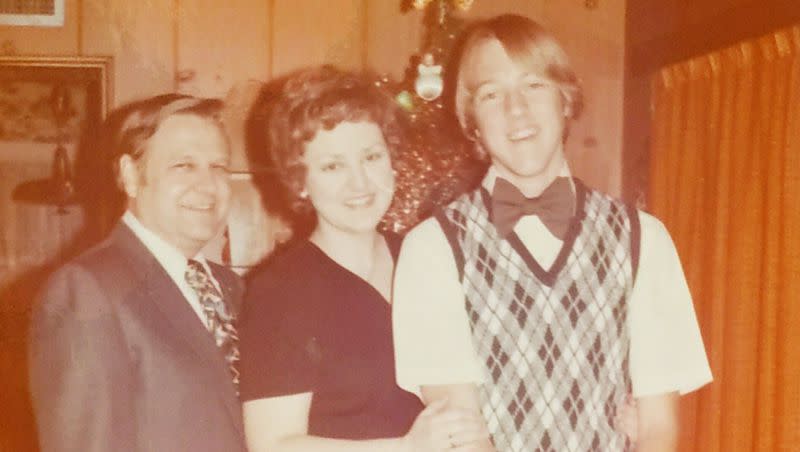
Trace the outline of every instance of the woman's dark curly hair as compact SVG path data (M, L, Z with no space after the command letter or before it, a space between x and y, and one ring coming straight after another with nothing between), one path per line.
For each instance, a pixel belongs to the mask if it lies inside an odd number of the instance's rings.
M314 138L319 131L332 129L342 122L372 122L381 129L394 165L404 137L407 124L404 114L395 101L387 92L376 84L377 78L344 71L326 65L300 71L287 78L277 96L263 96L263 101L269 103L260 123L250 124L266 132L267 151L278 179L284 187L289 206L294 213L304 215L313 213L313 207L308 199L300 195L305 187L306 168L302 160L306 144ZM254 111L264 110L255 105Z

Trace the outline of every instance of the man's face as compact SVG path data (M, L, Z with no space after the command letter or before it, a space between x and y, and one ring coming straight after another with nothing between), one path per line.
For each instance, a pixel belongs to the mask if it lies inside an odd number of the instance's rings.
M472 112L476 137L487 152L500 176L508 179L520 188L541 183L547 184L556 177L564 164L563 137L566 123L565 106L562 94L554 83L538 74L530 71L513 61L497 39L487 39L477 44L467 55L464 62L463 82L472 94L470 102L465 107Z
M176 114L166 118L148 141L143 155L137 163L126 156L121 162L124 185L129 198L129 208L144 226L180 250L188 257L192 257L219 232L226 220L231 194L227 169L230 157L228 145L221 129L212 120L189 114Z

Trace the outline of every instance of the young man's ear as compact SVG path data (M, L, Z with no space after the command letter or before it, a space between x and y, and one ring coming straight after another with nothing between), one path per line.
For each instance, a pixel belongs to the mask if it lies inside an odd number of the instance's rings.
M128 153L119 158L119 176L123 191L131 198L135 198L136 197L141 180L139 172L140 169L138 163Z
M462 129L466 138L471 141L477 141L480 136L480 133L474 119L470 113L467 113L464 121L465 123Z

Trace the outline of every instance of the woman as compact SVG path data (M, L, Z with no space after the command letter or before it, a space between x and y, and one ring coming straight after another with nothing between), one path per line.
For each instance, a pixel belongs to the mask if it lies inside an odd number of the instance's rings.
M394 263L399 247L397 237L381 235L376 228L391 203L394 192L393 155L400 150L402 138L400 114L392 99L365 79L327 67L303 71L288 79L266 118L271 157L295 213L314 216L316 223L309 237L277 255L268 266L252 275L241 326L241 395L244 402L245 433L251 451L437 451L461 446L488 437L483 421L440 403L425 408L417 397L397 387L395 380L389 304Z

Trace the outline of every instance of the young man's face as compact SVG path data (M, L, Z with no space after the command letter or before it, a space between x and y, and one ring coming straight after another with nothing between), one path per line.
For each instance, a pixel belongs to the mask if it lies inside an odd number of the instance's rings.
M192 257L220 231L226 220L231 196L227 167L230 160L230 153L227 142L220 127L211 120L190 114L176 114L165 118L149 141L139 163L126 158L122 165L125 188L129 198L129 208L143 225L177 248L188 257Z
M472 94L471 100L466 106L467 112L471 111L474 121L476 137L489 154L498 174L521 188L546 184L556 177L564 164L563 139L566 120L564 99L557 86L552 82L514 62L496 39L488 39L478 43L465 57L462 82Z

